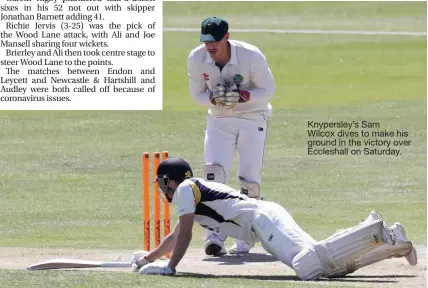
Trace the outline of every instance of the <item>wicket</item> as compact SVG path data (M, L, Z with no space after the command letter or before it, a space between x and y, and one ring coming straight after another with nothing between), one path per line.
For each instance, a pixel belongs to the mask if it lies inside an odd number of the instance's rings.
M143 155L142 171L143 189L143 196L144 230L144 250L149 252L151 248L150 206L150 169L149 164L150 156L150 152L144 152ZM153 187L154 219L154 235L155 247L159 246L161 239L161 206L160 202L161 198L158 189L158 184L155 180L157 169L160 163L160 152L153 152ZM166 198L164 198L163 209L163 217L164 237L170 233L170 216L169 203ZM168 159L168 151L162 151L162 160ZM169 253L165 256L170 257Z

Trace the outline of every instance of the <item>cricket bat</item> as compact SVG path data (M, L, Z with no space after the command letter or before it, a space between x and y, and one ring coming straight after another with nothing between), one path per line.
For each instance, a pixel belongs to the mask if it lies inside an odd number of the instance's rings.
M95 261L76 259L53 259L33 264L27 267L27 270L33 271L36 270L61 269L74 268L130 268L132 264L130 263L132 262L114 261L109 262L105 261Z

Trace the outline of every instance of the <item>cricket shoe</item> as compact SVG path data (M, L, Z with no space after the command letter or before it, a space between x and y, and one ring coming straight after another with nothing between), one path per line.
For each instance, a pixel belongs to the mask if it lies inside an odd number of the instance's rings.
M396 237L398 241L409 241L406 235L405 229L403 225L401 223L397 222L390 227L391 231L392 230ZM417 252L414 246L413 245L412 251L406 256L405 257L408 262L411 266L415 266L417 263Z
M232 254L248 254L251 248L254 247L254 243L252 244L250 244L244 241L240 240L237 239L234 245L229 249L229 253Z
M372 221L382 220L383 222L384 229L383 230L383 236L385 240L386 241L390 244L394 246L397 241L398 240L404 240L402 239L397 239L397 234L396 236L395 231L392 230L392 226L390 227L388 227L386 223L380 213L376 211L372 211L369 215L362 223L367 222L374 222Z
M205 245L205 251L206 255L217 257L219 257L227 254L227 253L224 247L224 242L220 239L214 235L212 235L206 240Z
M373 210L369 215L363 222L370 222L375 221L379 219L383 219L381 215L381 214L376 211Z

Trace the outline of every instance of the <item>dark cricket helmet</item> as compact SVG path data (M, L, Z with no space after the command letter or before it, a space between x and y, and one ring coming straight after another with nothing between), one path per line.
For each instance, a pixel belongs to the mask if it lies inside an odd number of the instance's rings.
M188 162L183 159L174 157L170 157L160 163L157 170L156 175L157 173L156 179L162 192L166 193L168 182L169 180L173 180L178 182L182 182L185 179L193 177L193 173L191 168Z

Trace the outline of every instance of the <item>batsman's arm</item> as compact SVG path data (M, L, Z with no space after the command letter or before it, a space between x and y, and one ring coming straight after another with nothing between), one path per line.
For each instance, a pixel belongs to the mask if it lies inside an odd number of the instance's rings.
M192 231L194 220L194 213L183 214L179 219L180 225L176 241L175 247L168 265L170 268L174 270L185 254L192 238Z
M212 106L213 104L211 103L209 98L210 92L208 92L208 88L200 73L194 60L191 53L188 59L187 65L187 69L189 81L190 92L193 99L198 105L203 106Z
M176 242L177 237L180 227L180 223L178 222L175 227L173 232L166 236L162 242L153 250L146 256L145 257L148 261L152 262L160 258L165 255L165 254L170 252L174 249Z
M274 95L275 88L275 84L274 79L265 57L263 54L254 54L251 61L250 78L257 88L248 90L248 101L253 102L264 102L271 101Z

